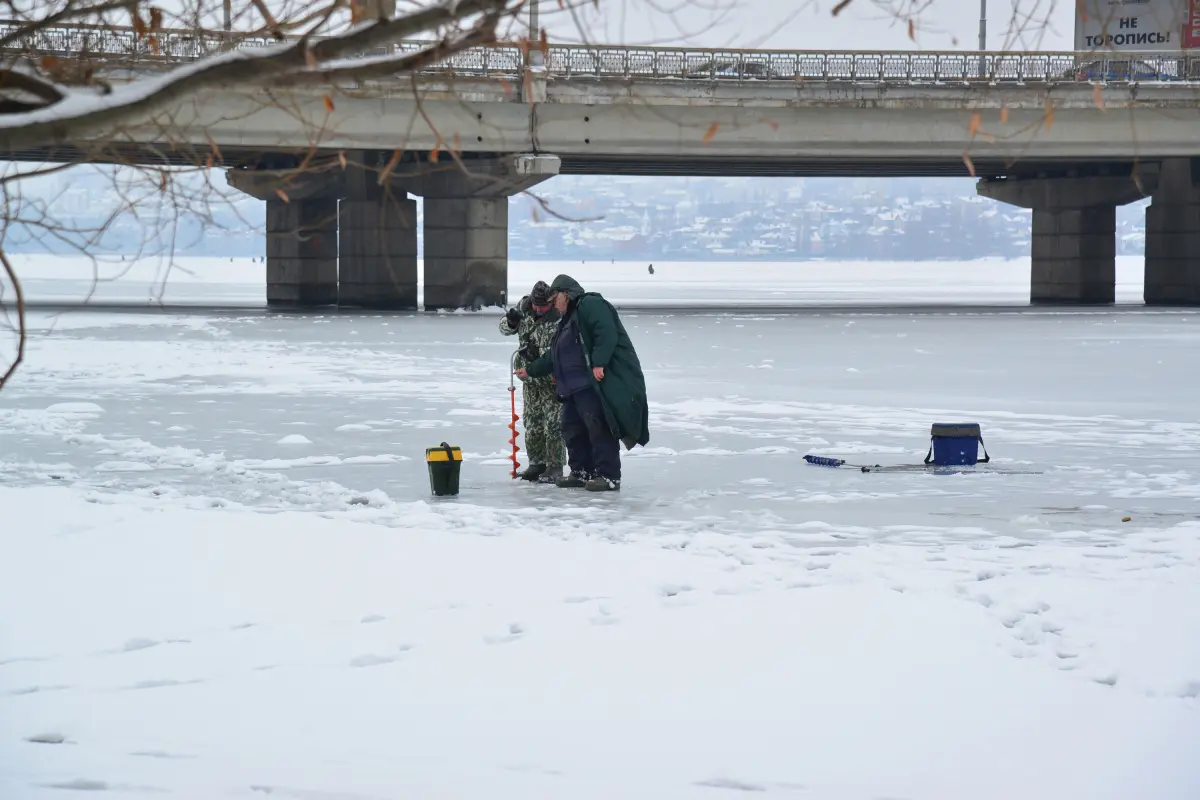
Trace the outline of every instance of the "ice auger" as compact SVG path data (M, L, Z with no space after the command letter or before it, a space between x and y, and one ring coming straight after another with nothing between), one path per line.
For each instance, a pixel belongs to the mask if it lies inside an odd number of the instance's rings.
M515 350L510 358L510 385L509 389L511 405L511 421L508 426L512 437L508 440L512 447L511 459L513 466L510 476L515 479L517 475L517 470L521 466L517 459L517 454L520 449L517 444L517 438L520 434L516 431L516 424L519 419L516 409L515 400L515 361L519 352Z

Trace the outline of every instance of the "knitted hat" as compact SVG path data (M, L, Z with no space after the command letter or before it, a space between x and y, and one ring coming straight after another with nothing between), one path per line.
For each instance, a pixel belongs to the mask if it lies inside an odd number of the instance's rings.
M550 304L550 287L543 281L538 281L534 286L529 296L532 304L542 306Z

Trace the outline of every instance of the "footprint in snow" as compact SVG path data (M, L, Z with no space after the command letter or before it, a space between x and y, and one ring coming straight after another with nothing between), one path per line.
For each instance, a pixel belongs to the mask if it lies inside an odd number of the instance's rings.
M363 624L369 624L384 621L387 617L375 614L370 614L362 617L359 621Z
M612 614L607 608L602 606L597 609L598 614L589 619L591 624L599 626L615 625L620 623L620 619Z
M1200 698L1200 681L1188 681L1183 684L1176 693L1178 697L1188 699Z
M348 663L352 667L361 668L365 667L380 666L398 661L402 655L412 649L413 645L409 644L405 644L398 647L395 653L383 655L373 654L363 654L355 657Z
M508 626L508 634L499 636L483 636L485 643L490 644L499 644L512 642L521 638L525 632L523 626L517 623L513 623Z
M66 743L68 738L63 734L55 732L46 732L27 737L25 741L30 743L43 744L50 744L54 745Z
M694 587L684 584L679 585L671 584L660 586L659 593L664 597L674 597L684 593L694 591Z
M34 657L14 657L6 659L0 659L0 667L21 663L33 663L42 662L50 660L50 657Z
M186 680L166 679L153 679L136 683L126 688L132 690L176 687L199 684L205 682L201 679L190 679Z
M815 588L821 585L821 584L811 581L800 580L798 581L791 581L785 584L785 588L790 590L793 589L802 589Z
M65 690L71 688L67 685L34 685L8 691L6 694L10 696L21 696L39 693Z
M165 751L157 750L144 750L142 751L134 751L128 754L133 757L149 758L170 760L183 759L194 759L195 755L180 754L176 754Z
M730 778L718 777L695 782L695 785L701 787L746 792L764 792L768 790L765 785L756 784Z
M350 660L349 665L356 668L378 666L395 662L399 656L395 655L388 656L384 655L368 654L364 654L355 657Z
M39 784L40 787L53 789L83 791L108 791L112 786L106 782L97 780L79 778L68 781L52 783Z

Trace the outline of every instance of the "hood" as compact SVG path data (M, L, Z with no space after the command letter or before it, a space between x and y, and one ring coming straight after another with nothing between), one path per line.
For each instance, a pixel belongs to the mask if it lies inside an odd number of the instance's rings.
M576 280L565 274L560 274L554 280L550 286L551 293L560 292L565 292L570 300L574 301L585 293L584 289Z

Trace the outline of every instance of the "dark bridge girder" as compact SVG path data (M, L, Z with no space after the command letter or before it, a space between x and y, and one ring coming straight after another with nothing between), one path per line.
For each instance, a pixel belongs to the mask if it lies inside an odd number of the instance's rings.
M750 155L732 157L721 155L710 157L636 156L598 153L582 155L561 155L560 174L595 175L754 177L967 177L971 174L962 158L863 157L854 159L810 157L785 159ZM222 147L216 151L206 146L187 147L125 143L83 148L66 146L25 150L6 154L2 160L25 162L127 164L154 166L188 166L288 168L306 157L303 151L265 151L260 148ZM1002 159L978 158L973 163L976 178L991 178L1016 175L1128 175L1133 167L1132 160L1104 161L1076 159L1006 161ZM490 158L490 153L463 153L463 159ZM426 153L406 154L404 160L425 160ZM336 156L337 150L322 150L316 156Z

